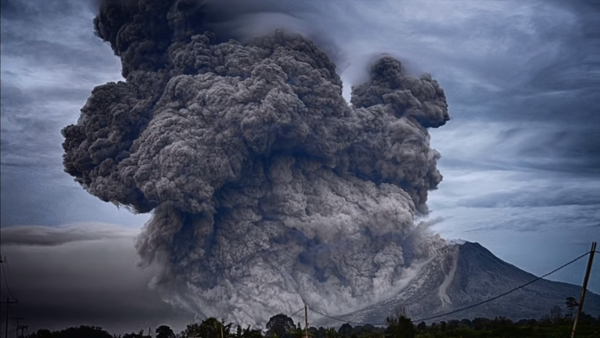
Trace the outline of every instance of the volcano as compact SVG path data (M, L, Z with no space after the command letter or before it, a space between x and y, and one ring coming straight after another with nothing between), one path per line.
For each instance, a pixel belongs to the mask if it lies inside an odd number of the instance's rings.
M492 318L501 316L515 320L534 318L538 319L548 314L552 307L558 306L564 309L565 298L572 297L578 299L581 292L581 286L542 279L497 299L469 309L427 320L427 318L445 314L483 301L504 293L536 279L536 276L498 258L480 244L469 242L450 242L440 248L434 256L423 264L400 292L394 296L356 311L337 317L341 321L336 321L326 317L315 320L316 326L338 326L344 322L354 323L385 324L385 320L402 308L413 321L419 322L424 319L428 322L479 317ZM600 295L587 291L583 312L596 316L600 314Z

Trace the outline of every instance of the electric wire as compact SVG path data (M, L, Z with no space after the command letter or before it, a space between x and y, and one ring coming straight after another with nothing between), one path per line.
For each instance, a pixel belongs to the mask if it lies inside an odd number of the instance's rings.
M16 301L17 300L12 293L11 289L10 289L7 277L6 268L5 270L4 264L0 264L2 271L4 283L5 283L8 294L12 299ZM15 329L11 330L11 334L13 331L18 333L18 324L14 318L12 318L11 321L12 326L16 328ZM1 285L1 281L0 279L0 283Z
M446 316L473 308L495 300L505 296L513 292L525 287L546 277L572 264L586 256L592 252L590 250L574 259L545 274L534 279L526 283L498 295L485 300L465 307L441 314L433 316L413 320L413 322L419 322L433 319ZM371 324L372 325L385 325L388 323L370 323L356 322L342 319L322 313L313 309L309 308L312 311L318 314L327 318L335 320L340 322L361 325Z
M367 323L357 322L353 321L345 320L331 316L327 315L313 309L309 308L308 309L322 316L338 321L345 323L360 325L368 325L366 324L375 325L384 325L388 323L383 324L379 323Z
M293 313L290 317L292 317L299 313L300 311L304 309L304 307L301 307L300 309Z
M505 296L513 292L540 280L570 265L591 253L589 251L572 260L551 271L524 284L514 288L499 295L469 306L455 310L442 314L419 319L415 320L415 322L419 322L433 319L445 316L459 312L476 307L495 300Z
M2 270L3 276L4 281L7 289L8 293L13 300L17 300L16 299L14 296L11 291L8 283L6 271L4 267L4 264L0 264Z

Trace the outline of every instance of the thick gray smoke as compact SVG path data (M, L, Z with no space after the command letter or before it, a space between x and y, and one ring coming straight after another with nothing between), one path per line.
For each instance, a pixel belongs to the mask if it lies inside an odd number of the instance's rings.
M429 146L428 127L439 127L449 119L444 92L430 76L415 78L405 75L400 61L385 56L372 65L370 81L353 89L351 105L342 98L342 84L329 57L304 36L277 31L245 43L225 41L206 29L213 27L224 36L234 16L221 4L211 13L211 3L184 0L102 1L95 25L98 36L109 42L122 61L126 81L98 86L81 111L79 122L64 129L65 168L85 189L101 199L153 215L137 241L137 249L144 263L158 262L164 269L154 282L167 301L202 315L222 317L242 323L263 324L273 313L293 311L305 304L330 313L344 313L386 297L402 287L401 278L414 262L427 258L440 240L414 224L415 215L427 213L427 191L436 188L442 178L435 165L440 155Z

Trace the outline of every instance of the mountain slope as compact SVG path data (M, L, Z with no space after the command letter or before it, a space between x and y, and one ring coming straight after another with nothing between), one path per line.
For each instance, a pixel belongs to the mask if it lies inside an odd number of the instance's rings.
M421 269L406 287L395 296L362 309L339 317L345 321L378 324L383 324L386 318L394 313L397 308L404 308L409 316L416 321L462 308L496 296L533 280L537 277L501 260L478 243L465 242L464 244L449 244L441 249L435 257ZM556 305L564 309L565 299L570 296L578 299L582 287L570 284L550 281L542 279L491 302L454 314L431 320L436 321L480 317L492 318L502 316L516 320L524 318L539 318L549 313L550 309ZM588 291L583 312L595 315L600 314L600 296ZM316 321L320 325L336 326L341 323L324 318Z

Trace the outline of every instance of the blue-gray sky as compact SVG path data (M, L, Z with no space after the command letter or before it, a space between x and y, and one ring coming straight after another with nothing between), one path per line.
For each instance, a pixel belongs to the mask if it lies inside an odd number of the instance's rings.
M413 73L428 72L439 81L446 93L452 120L445 126L431 132L433 146L443 155L438 167L445 177L438 190L430 193L430 218L441 219L433 228L444 237L477 241L503 259L537 275L543 274L588 250L591 241L600 239L600 24L600 5L593 1L392 1L323 1L322 9L298 15L328 35L326 50L333 51L348 96L352 84L361 82L366 76L365 66L374 55L388 53L401 59ZM24 226L22 243L2 246L16 278L49 277L51 270L37 269L35 257L50 257L58 272L77 269L81 284L94 289L91 275L120 273L135 260L133 245L126 246L149 216L136 215L90 196L63 171L60 129L77 121L80 110L94 86L121 79L119 61L108 45L93 35L92 19L96 13L92 2L71 0L60 1L2 0L1 20L1 228ZM105 252L108 258L127 257L115 265L105 264L86 270L77 258L89 256L103 245L120 248ZM584 260L554 275L551 279L581 284ZM145 285L149 275L141 272L112 287L115 295L135 285ZM599 292L600 268L595 268L592 278L592 290ZM54 232L48 243L36 243L40 233ZM102 223L118 235L106 236L97 226ZM140 291L140 299L153 294ZM64 237L78 231L85 235Z

